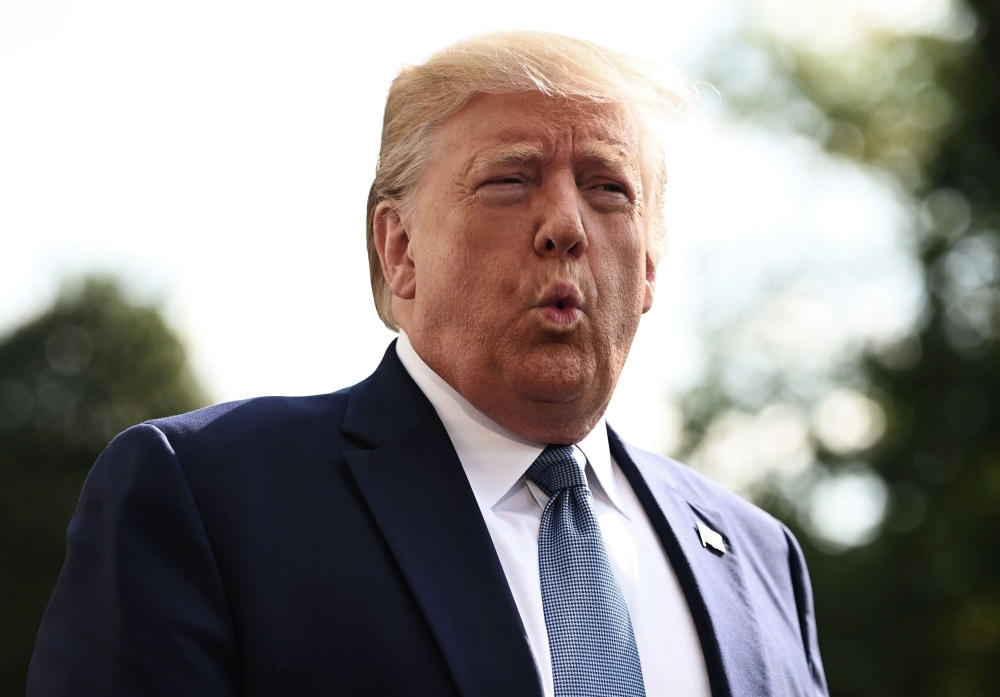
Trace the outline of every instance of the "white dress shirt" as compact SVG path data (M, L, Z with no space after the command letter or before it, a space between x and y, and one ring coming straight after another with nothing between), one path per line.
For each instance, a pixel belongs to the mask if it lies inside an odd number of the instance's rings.
M585 471L611 565L629 609L648 697L710 697L710 691L704 658L690 611L678 581L652 525L630 485L610 453L604 418L578 446L577 455ZM396 350L402 364L435 408L455 448L477 500L525 628L546 697L554 695L550 654L542 602L538 562L538 535L542 511L549 497L523 475L546 446L521 438L486 417L429 368L415 352L404 333L400 332Z

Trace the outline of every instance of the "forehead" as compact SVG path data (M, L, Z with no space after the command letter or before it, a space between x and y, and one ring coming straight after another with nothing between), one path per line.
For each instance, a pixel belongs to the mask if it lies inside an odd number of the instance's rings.
M575 154L604 152L610 156L638 163L640 142L634 119L628 110L621 105L547 96L536 92L478 95L442 125L439 133L447 155L474 158L494 152L503 153L521 146L526 155L539 150L546 156L553 155L557 148L571 146Z

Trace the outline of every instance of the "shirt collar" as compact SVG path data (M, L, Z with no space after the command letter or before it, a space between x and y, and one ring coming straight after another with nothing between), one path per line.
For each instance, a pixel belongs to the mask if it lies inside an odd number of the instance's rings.
M514 486L544 449L545 445L524 439L486 417L423 362L413 348L404 332L400 331L396 346L398 357L406 370L434 407L448 434L462 464L478 502L482 508L492 508ZM589 466L611 503L621 511L622 507L615 483L605 421L603 416L593 430L577 444L586 456Z

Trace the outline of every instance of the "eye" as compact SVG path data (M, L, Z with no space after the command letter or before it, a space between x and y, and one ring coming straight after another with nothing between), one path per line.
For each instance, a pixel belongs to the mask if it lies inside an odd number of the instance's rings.
M625 210L633 201L633 193L627 185L613 180L602 180L598 179L583 190L586 197L596 210L608 212Z
M625 187L619 184L613 183L606 183L599 185L599 189L603 191L609 192L620 193L624 195L628 193Z
M522 179L516 175L510 175L508 176L498 177L484 182L484 185L502 185L519 184L523 183Z
M589 187L590 191L594 194L602 198L609 199L618 199L631 200L632 195L629 187L624 184L613 181L598 181Z
M477 187L477 194L480 200L489 205L503 206L514 205L524 201L530 192L530 186L525 176L519 172L510 174L504 174L486 179Z

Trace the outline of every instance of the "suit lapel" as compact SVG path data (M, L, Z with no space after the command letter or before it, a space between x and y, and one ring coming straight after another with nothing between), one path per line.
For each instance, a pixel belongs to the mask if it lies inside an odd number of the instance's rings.
M344 458L368 506L429 623L459 689L464 696L541 695L540 682L520 617L487 529L463 469L444 428L433 409L399 362L392 344L374 376L351 389L344 427L345 435L375 447L343 452Z
M741 549L733 546L727 533L727 521L720 513L683 498L666 470L644 453L625 444L609 428L609 439L613 456L625 474L656 530L683 589L700 638L708 669L712 693L716 697L766 697L772 694L771 682L762 648L760 632L743 575L740 559ZM698 521L723 535L727 553L721 554L702 544L698 531Z

